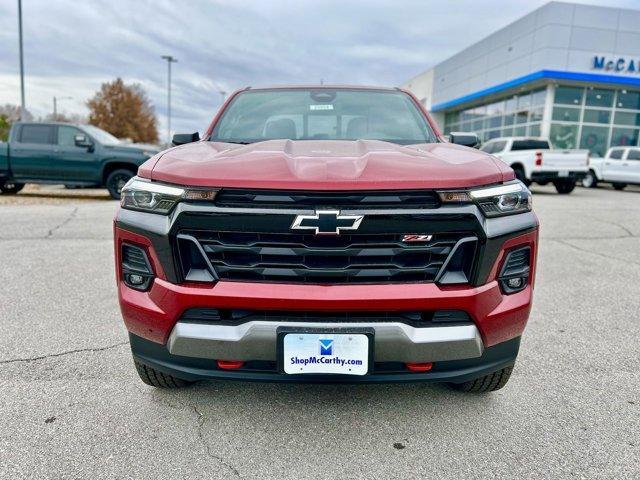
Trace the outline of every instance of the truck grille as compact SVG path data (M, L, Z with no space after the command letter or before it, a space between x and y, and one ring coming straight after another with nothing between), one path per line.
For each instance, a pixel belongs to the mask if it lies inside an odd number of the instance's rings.
M269 281L293 283L318 283L323 284L413 282L433 282L436 278L458 241L469 235L461 233L437 234L427 243L410 244L402 242L403 234L387 234L365 233L332 236L294 233L274 233L181 231L182 236L187 235L200 246L219 278L225 280L254 281ZM186 265L183 257L183 270L186 276L190 267Z

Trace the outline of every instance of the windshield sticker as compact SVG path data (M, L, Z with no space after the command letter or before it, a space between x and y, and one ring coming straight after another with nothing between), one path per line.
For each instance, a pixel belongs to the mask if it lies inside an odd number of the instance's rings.
M320 104L316 105L310 105L310 110L333 110L333 105L331 104Z

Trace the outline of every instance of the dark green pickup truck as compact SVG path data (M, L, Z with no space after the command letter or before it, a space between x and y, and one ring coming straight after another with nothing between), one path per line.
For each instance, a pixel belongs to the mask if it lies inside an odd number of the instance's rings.
M0 143L0 193L5 194L15 194L23 188L25 183L62 184L69 186L105 186L113 198L119 199L122 187L137 171L139 166L158 151L157 147L126 144L99 128L89 125L75 125L63 123L15 123L11 129L8 143Z

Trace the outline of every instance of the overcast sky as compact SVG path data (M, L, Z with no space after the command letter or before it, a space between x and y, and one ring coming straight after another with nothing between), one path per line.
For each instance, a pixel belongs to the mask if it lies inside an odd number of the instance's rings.
M23 0L23 18L27 108L38 117L51 112L53 95L74 97L59 103L59 112L87 114L85 102L104 82L119 77L142 85L154 105L164 137L166 126L166 63L159 56L170 54L179 60L174 66L172 130L182 132L203 131L221 103L220 90L230 92L242 86L287 83L339 83L397 85L544 4L546 0L384 1L312 0L215 1L67 0ZM20 104L19 84L17 0L3 0L0 4L0 103ZM582 1L582 3L638 8L640 0Z

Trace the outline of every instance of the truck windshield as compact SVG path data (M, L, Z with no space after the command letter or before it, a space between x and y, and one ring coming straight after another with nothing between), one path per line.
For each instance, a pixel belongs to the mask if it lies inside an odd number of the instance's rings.
M276 89L268 90L245 91L236 96L217 123L209 141L236 143L250 143L273 139L308 140L345 140L374 139L399 144L431 143L438 140L426 119L408 95L398 91L343 89Z
M82 125L82 128L90 135L101 144L114 145L122 143L118 138L107 132L99 128L92 125Z

